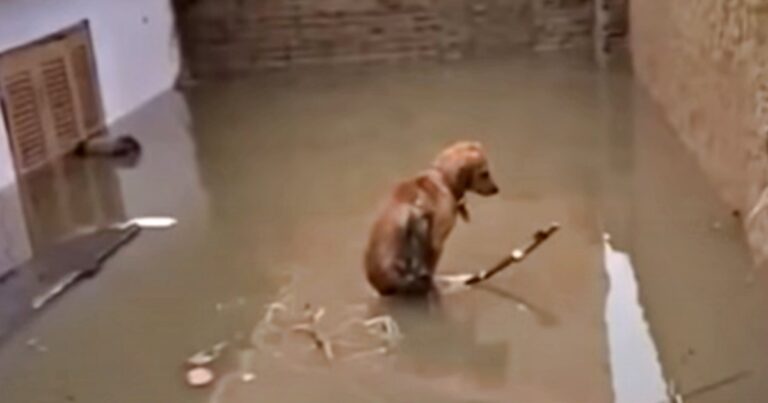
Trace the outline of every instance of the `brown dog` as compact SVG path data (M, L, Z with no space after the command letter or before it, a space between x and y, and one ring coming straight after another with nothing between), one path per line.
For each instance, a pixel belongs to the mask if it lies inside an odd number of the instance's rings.
M432 167L412 179L399 183L394 189L374 224L365 256L366 275L371 285L382 295L426 295L434 288L433 276L445 242L455 224L457 214L468 220L468 215L464 206L465 193L471 191L486 196L497 194L498 188L491 176L487 159L482 145L476 142L459 142L441 152L434 162Z

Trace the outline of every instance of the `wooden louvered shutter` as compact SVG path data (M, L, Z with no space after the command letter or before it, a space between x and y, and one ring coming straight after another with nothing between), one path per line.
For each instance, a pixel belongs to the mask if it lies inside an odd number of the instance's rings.
M87 29L80 29L71 32L61 43L62 53L66 56L70 70L70 79L75 87L76 99L76 105L82 129L85 136L89 137L98 134L104 130L104 117L94 60L90 44L90 38Z
M52 125L52 132L53 138L49 141L54 143L54 157L69 152L84 136L79 119L79 115L76 110L73 84L70 78L69 70L65 55L53 51L41 61L40 67L42 73L44 93L46 98L47 104L46 112Z
M71 151L79 141L100 133L104 128L103 110L94 65L87 26L84 22L75 28L23 48L11 52L0 57L0 95L9 130L16 167L19 173L23 174L35 169Z
M40 89L40 78L35 68L38 61L33 54L24 54L20 53L10 58L0 59L0 97L7 126L9 130L10 142L16 168L19 173L25 173L43 165L49 160L50 148L46 138L46 126L43 115L43 101Z

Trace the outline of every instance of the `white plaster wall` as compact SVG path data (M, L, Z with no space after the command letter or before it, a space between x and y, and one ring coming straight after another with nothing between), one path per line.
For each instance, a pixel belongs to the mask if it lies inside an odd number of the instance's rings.
M100 83L108 124L132 111L172 86L179 67L179 55L173 33L173 15L169 0L132 0L128 1L88 0L0 0L0 52L24 44L73 25L85 19L90 20ZM0 124L0 189L13 181L14 175L3 121Z

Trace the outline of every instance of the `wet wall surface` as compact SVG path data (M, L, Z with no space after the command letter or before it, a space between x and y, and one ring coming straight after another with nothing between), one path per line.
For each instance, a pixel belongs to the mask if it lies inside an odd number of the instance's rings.
M75 174L52 180L61 189L99 189L89 203L36 208L30 200L53 200L54 188L18 191L25 218L27 247L33 254L66 232L99 220L58 219L101 208L107 216L171 215L180 219L177 228L144 233L107 262L100 276L76 288L0 346L0 390L3 402L243 402L247 401L466 402L665 402L669 388L695 402L759 402L768 393L766 363L768 334L766 280L754 272L737 223L626 71L599 73L587 62L566 57L465 62L451 65L300 70L196 87L185 97L167 94L114 129L133 132L143 143L145 152L136 168L92 167L104 180L85 183ZM497 197L468 199L473 221L456 227L439 270L454 274L485 268L550 221L561 221L563 229L525 262L478 288L417 306L384 304L366 285L361 265L369 224L389 185L426 167L440 148L459 138L483 141L502 192ZM226 355L213 368L222 380L209 388L193 389L184 383L185 359L197 351L222 341L230 343ZM378 341L363 339L355 352L344 350L348 319L391 318L403 335L380 353ZM318 331L335 347L330 358L308 337L291 333L292 309L319 312ZM284 308L265 338L265 314L275 301Z

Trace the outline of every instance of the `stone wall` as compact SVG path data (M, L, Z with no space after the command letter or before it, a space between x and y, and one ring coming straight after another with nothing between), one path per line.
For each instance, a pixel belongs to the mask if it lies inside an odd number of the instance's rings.
M416 60L453 60L469 56L504 53L533 47L546 50L588 46L591 42L592 0L176 0L186 59L193 74L198 77L230 76L263 68L279 68L297 65L338 63L392 62Z
M632 50L637 76L647 87L685 143L695 152L703 168L713 180L730 206L740 211L751 243L760 263L768 257L768 209L760 197L768 195L768 62L768 0L643 0L631 2Z

